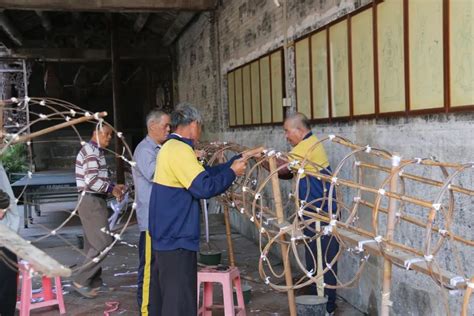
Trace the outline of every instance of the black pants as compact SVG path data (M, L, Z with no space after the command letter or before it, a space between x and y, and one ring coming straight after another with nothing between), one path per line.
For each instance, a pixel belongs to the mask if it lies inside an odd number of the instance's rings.
M18 270L16 265L17 261L17 256L13 253L4 247L0 247L0 316L14 316L16 307L17 285L17 276ZM6 260L11 261L16 267L12 267L12 264L7 262Z
M152 316L192 316L197 315L197 252L184 249L178 249L170 251L153 251L154 259L152 275L153 275L152 283L156 283L156 292L153 297L153 305L158 306L158 312Z
M321 239L322 267L326 269L326 263L331 263L339 251L339 245L336 239L330 235L323 235ZM325 288L323 293L328 297L327 312L333 312L336 307L336 290ZM336 285L337 283L336 277L337 273L337 262L332 266L332 270L327 271L324 275L324 283L331 285ZM313 257L308 248L305 248L306 266L308 271L317 271L317 267L314 267ZM308 244L317 263L317 241L315 240ZM312 294L317 295L317 287L315 283L311 284ZM306 229L305 233L308 237L315 234Z
M156 282L151 282L154 277L152 269L154 261L154 258L151 246L151 239L148 232L142 231L140 235L139 243L138 247L139 251L139 262L137 283L138 287L137 292L137 300L140 312L142 316L155 315L158 313L157 307L153 298L156 286Z

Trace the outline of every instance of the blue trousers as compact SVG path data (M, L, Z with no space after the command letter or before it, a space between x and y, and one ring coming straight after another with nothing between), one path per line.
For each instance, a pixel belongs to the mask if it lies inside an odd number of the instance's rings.
M144 231L140 233L139 246L139 261L137 285L138 285L137 294L137 302L139 307L140 315L144 316L153 315L157 315L157 302L153 299L156 289L156 285L154 281L156 277L153 273L154 258L151 246L151 239L148 232Z
M335 258L339 250L339 245L336 239L328 235L323 235L321 238L322 264L324 270L326 267L326 262L329 263ZM308 244L311 250L305 247L306 266L308 271L315 271L318 269L314 265L313 258L311 252L312 251L317 264L317 241L315 240ZM323 293L328 297L327 312L333 312L336 307L336 290L325 288ZM331 285L336 285L337 283L336 277L337 273L337 261L332 267L333 272L330 270L324 274L324 283ZM312 294L317 295L317 286L313 283L311 286L311 290ZM305 233L308 237L315 234L306 229Z

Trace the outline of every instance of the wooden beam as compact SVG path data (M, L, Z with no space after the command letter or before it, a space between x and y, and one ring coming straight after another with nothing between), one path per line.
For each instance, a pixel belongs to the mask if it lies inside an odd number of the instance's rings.
M113 123L117 131L122 131L122 121L120 113L121 106L120 105L120 93L121 89L120 72L120 65L119 61L120 57L119 46L119 39L117 17L116 15L112 14L110 18L110 40L111 62L112 86L113 108ZM124 184L125 181L123 160L117 156L116 159L116 178L117 184ZM115 135L115 152L120 153L122 150L122 145L117 135Z
M47 13L39 10L36 10L35 12L40 19L43 27L47 32L50 32L52 30L52 26L51 21L48 16Z
M64 122L32 133L23 135L11 141L12 144L23 143L28 141L36 137L42 136L61 129L68 127L95 119L94 116L84 116L79 118ZM98 116L101 118L107 116L107 112L99 112ZM3 153L4 147L1 152L0 150L0 154Z
M216 5L216 0L138 0L131 1L127 0L98 0L76 1L52 0L0 0L0 7L7 9L30 10L65 11L104 11L115 12L138 11L186 10L191 11L205 11L215 9Z
M420 261L417 261L410 264L409 269L428 275L432 275L434 279L442 280L443 284L450 285L452 279L454 279L457 275L449 271L433 266L431 270L423 257L419 257ZM367 238L353 232L342 227L338 226L337 229L338 230L337 235L346 243L355 247L360 245L360 242L368 240ZM394 250L390 252L384 252L385 257L398 266L403 267L410 260L415 258L414 256L405 252L397 250ZM375 242L373 243L367 243L363 244L363 250L372 255L380 257L382 254L380 250L380 246ZM457 282L455 286L452 286L453 289L466 289L466 281Z
M164 36L163 37L162 42L164 46L168 46L174 42L175 40L181 33L191 20L194 17L195 13L191 12L181 12L177 17L173 23L166 32Z
M33 246L5 225L0 225L0 245L7 248L14 253L20 258L28 261L35 271L49 277L54 277L58 276L63 277L69 277L71 274L71 270L63 266L54 259L49 256L41 250Z
M147 21L149 17L150 13L140 13L137 18L136 20L133 28L134 32L139 33L143 28Z
M23 37L21 34L14 26L11 22L9 18L5 15L4 10L0 10L0 25L5 32L9 37L16 45L21 46L23 45Z
M9 53L0 54L0 59L36 59L51 62L83 62L106 61L110 60L111 56L110 51L105 49L88 49L66 48L17 48L15 49L11 49ZM122 48L120 51L120 60L152 60L169 61L170 58L168 52L153 50L139 50Z

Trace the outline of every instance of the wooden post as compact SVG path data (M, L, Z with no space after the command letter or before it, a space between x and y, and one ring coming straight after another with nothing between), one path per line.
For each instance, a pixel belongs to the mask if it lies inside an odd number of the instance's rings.
M274 197L276 214L277 216L278 224L282 224L285 219L282 200L281 196L281 192L279 184L278 173L276 172L277 168L275 157L270 157L269 161L269 165L270 171L273 175L271 180L272 184L272 189ZM288 254L288 245L281 243L281 250L283 261L285 276L286 285L289 287L293 286L291 267ZM290 314L292 316L296 316L296 307L295 300L294 291L295 290L291 289L287 291ZM282 235L280 240L284 241L286 236Z
M234 254L233 243L231 233L230 221L229 214L229 209L227 205L223 205L224 211L224 215L226 230L226 235L228 250L228 259L231 267L235 266L235 259Z
M390 293L392 273L392 264L389 260L385 258L383 268L383 278L381 312L381 316L388 316L390 311L390 307L392 306L392 302L390 300ZM393 198L389 198L389 204L388 208L387 221L386 240L389 241L393 240L394 233L395 227L397 204L397 200ZM390 192L397 192L398 173L395 173L391 179L390 184ZM396 154L391 158L392 166L392 172L399 167L401 158ZM388 244L385 251L390 252L392 251L391 247Z
M120 76L119 61L120 59L119 54L117 30L116 17L112 12L110 19L111 37L111 53L112 75L112 82L113 104L113 125L118 132L122 131L122 126L120 117ZM117 183L122 184L125 182L124 171L123 161L120 157L116 157L116 171ZM115 134L115 152L118 153L122 152L122 149L120 145L120 140Z
M50 277L60 276L61 277L69 277L71 274L71 270L61 265L54 259L49 256L41 250L33 246L8 227L0 224L0 246L5 247L14 253L20 258L27 260L32 267L38 272L40 272L44 275Z
M225 203L223 206L224 212L224 216L226 232L226 236L228 251L228 258L230 266L235 266L235 260L233 244L231 233L230 219L228 206ZM223 157L222 155L219 159L219 163L223 163Z
M474 284L474 277L471 278L471 279L467 281L468 283L464 296L463 304L462 307L461 316L465 316L469 315L467 314L469 307L469 302L473 291L473 287L468 285L471 284Z
M40 130L36 132L27 134L28 135L23 135L17 138L12 141L12 144L21 143L25 142L34 138L37 137L50 133L54 131L81 123L95 119L95 117L93 116L84 116L79 118L64 122L44 129ZM107 112L101 112L97 114L101 118L107 116Z

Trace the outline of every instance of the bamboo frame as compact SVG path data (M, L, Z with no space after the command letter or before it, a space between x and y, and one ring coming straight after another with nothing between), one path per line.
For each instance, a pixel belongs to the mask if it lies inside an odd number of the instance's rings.
M334 259L326 263L329 267L336 263L342 255L343 248L351 254L364 254L352 280L345 282L338 280L337 285L326 285L327 288L341 288L354 285L364 269L367 255L375 255L384 258L382 315L388 315L390 302L391 273L393 265L417 271L431 277L440 288L466 290L464 300L470 301L469 280L459 281L458 271L453 272L440 266L437 259L441 247L447 243L458 243L465 247L474 247L474 241L455 234L451 227L455 216L456 202L454 195L474 197L474 190L453 183L462 173L473 167L474 163L463 164L416 158L402 159L397 155L385 150L357 145L344 138L331 135L320 140L311 147L305 157L270 150L256 162L243 179L225 197L218 199L223 203L239 209L241 214L249 219L260 232L260 249L259 270L261 278L273 289L283 291L298 289L320 280L331 268L326 268L311 277L298 255L297 246L303 246L327 233L321 229L316 231L316 237L310 238L301 234L302 229L317 221L332 223L335 218L330 235L339 242L341 249ZM307 155L325 142L329 145L345 147L349 152L329 175L321 172L323 168L306 159ZM327 213L315 207L317 200L301 202L305 197L298 197L298 184L303 174L331 184L329 192L318 200L329 207ZM396 241L394 237L401 222L414 225L425 230L422 247L418 248ZM283 203L277 173L289 167L297 178L290 195L290 212L288 218L282 218ZM437 192L435 198L420 197L405 193L405 181L426 185ZM409 166L417 168L440 168L445 178L441 181L403 172ZM282 249L285 270L280 273L274 270L267 255L275 245ZM247 148L236 144L215 143L205 148L211 154L222 155L224 151L241 152ZM371 230L357 226L359 206L367 206L371 212L372 224ZM286 266L291 257L304 275L294 283L290 283ZM382 183L375 186L365 184L363 170L370 170L383 177ZM333 201L332 192L342 188L350 189L357 193L351 203L346 204L339 193ZM350 164L359 175L353 179L346 179L340 175L354 158L354 163ZM413 206L424 209L429 214L424 218L415 218L408 212ZM380 233L381 213L388 217L388 226L383 238ZM382 164L359 161L363 154ZM273 196L264 198L265 188L272 185ZM277 281L270 281L273 277L286 279L286 285L279 285ZM374 194L374 202L362 198L363 193ZM261 176L262 166L269 169L268 175ZM388 199L388 208L382 206L382 199ZM436 219L442 215L444 220L434 225ZM392 168L385 167L387 161L392 161ZM467 311L468 303L464 303L463 312ZM336 212L330 206L337 202ZM440 236L435 241L433 234ZM449 199L443 200L445 194ZM470 275L471 271L462 275ZM402 208L408 211L401 212Z

